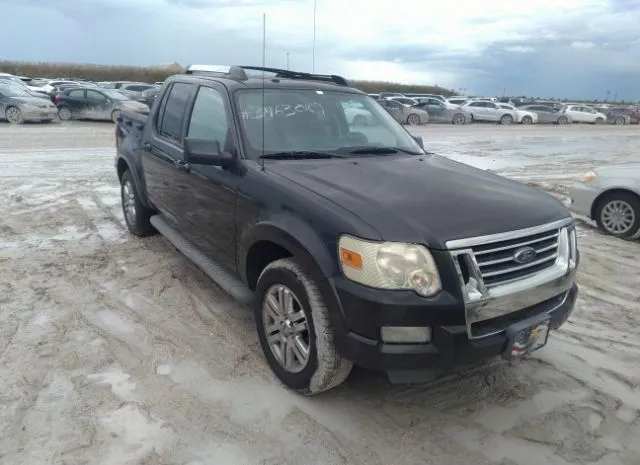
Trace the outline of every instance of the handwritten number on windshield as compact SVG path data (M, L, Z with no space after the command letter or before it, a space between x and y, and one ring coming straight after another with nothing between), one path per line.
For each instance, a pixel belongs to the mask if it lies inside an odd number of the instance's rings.
M314 102L315 103L290 105L286 104L283 105L269 106L263 108L251 109L245 109L240 112L244 120L251 119L282 117L286 118L294 116L301 113L308 113L324 115L324 109L320 103Z

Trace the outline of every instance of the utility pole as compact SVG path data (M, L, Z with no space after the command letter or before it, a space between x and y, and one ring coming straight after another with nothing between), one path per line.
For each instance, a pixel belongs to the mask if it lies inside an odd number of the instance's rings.
M617 89L614 93L614 97L613 102L617 102Z
M313 17L313 32L312 53L312 73L315 72L315 55L316 33L316 18L317 4L317 0L314 0Z

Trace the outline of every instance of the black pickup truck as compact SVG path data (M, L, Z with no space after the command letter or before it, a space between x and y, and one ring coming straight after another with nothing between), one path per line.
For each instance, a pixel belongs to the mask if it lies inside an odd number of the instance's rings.
M447 371L499 358L515 360L546 344L549 332L567 321L577 297L575 274L579 259L573 217L560 201L534 188L429 152L368 95L349 87L345 78L266 68L198 65L167 79L148 116L123 112L116 126L116 170L121 186L123 210L129 230L140 237L159 232L237 300L254 306L258 337L270 368L287 387L305 394L319 393L343 382L354 364L386 372L395 381L420 379L418 374Z

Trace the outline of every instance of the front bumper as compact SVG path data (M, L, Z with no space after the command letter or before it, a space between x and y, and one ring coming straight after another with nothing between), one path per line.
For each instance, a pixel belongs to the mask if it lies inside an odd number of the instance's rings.
M569 187L569 194L571 201L570 210L576 214L591 218L592 214L592 208L596 199L600 193L600 189L591 184L583 183L575 183Z

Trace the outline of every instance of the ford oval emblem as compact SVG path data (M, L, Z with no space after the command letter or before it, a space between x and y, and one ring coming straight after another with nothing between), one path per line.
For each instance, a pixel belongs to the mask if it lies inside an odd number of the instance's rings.
M513 256L513 260L517 263L522 264L526 264L531 262L537 257L537 252L534 248L530 247L526 247L516 250Z

